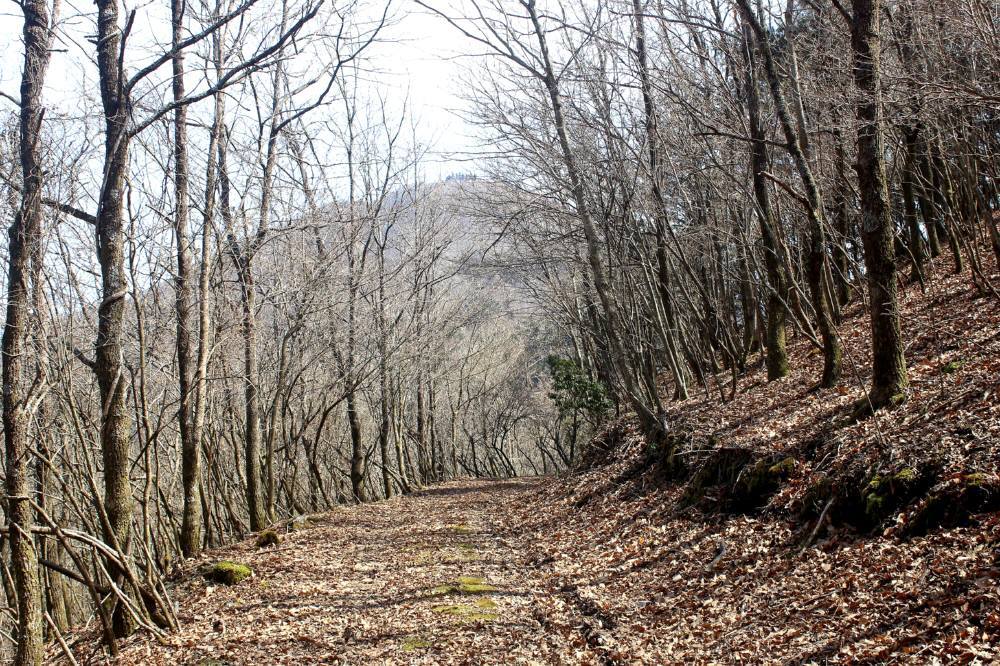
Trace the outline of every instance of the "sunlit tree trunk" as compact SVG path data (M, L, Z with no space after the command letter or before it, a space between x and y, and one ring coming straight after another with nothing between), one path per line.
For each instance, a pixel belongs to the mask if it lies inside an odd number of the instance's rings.
M174 223L177 269L175 281L176 341L180 403L178 407L178 417L182 454L182 485L183 501L180 543L182 552L187 558L196 555L201 549L200 462L200 439L194 423L194 375L196 362L192 336L195 325L193 308L194 291L189 224L187 135L187 108L180 103L174 111L174 188L175 200ZM184 52L180 45L183 39L186 0L171 0L172 28L172 92L175 103L183 100L185 95L184 72Z
M768 380L772 381L788 375L789 369L785 335L787 304L789 300L788 278L784 268L783 251L778 234L778 225L770 201L770 186L765 177L769 164L765 133L760 117L760 103L752 36L748 25L744 22L742 51L744 58L744 95L747 106L750 134L750 162L756 206L761 232L768 283L766 338L766 364Z
M32 321L31 294L40 277L41 267L38 257L42 240L42 205L43 171L40 156L43 117L42 92L50 57L51 32L48 0L24 0L21 4L23 15L24 60L20 90L19 151L22 182L21 203L9 229L6 319L2 337L3 420L6 468L6 505L9 530L11 572L13 576L14 598L7 598L17 609L17 644L14 662L17 666L33 666L41 663L44 653L40 580L38 574L38 560L32 533L33 523L30 432L33 408L44 380L39 359L32 362L28 348ZM28 376L33 368L35 377Z
M854 62L854 78L859 96L857 104L858 132L858 179L862 211L861 228L871 306L873 372L870 396L871 407L877 409L901 400L907 385L907 376L900 322L894 247L894 238L884 160L880 73L880 17L882 9L880 0L854 0L851 39Z
M583 229L587 247L587 258L594 287L600 301L605 318L607 341L626 394L645 431L650 434L658 433L661 429L658 415L640 397L631 364L628 360L620 335L623 329L619 307L614 296L601 255L600 241L590 210L583 181L567 132L558 80L550 58L547 40L539 19L537 8L533 0L522 0L522 4L528 12L539 47L543 81L548 97L561 153L568 177L577 215Z
M744 21L751 26L757 46L763 56L765 77L772 96L788 150L792 158L805 190L805 198L803 202L809 222L809 230L806 266L806 274L817 325L822 340L824 363L820 386L826 388L834 386L839 379L841 371L842 351L838 334L833 321L831 305L824 282L827 259L826 251L824 206L818 185L809 162L806 145L802 143L802 136L796 129L784 94L769 40L770 36L761 24L748 0L738 0Z
M128 287L124 269L123 231L124 188L128 165L129 135L127 126L129 111L123 84L118 0L97 0L98 18L97 56L105 127L104 177L100 189L96 219L96 244L101 273L101 301L98 311L98 328L95 348L95 367L102 407L100 435L104 468L106 539L125 554L129 550L133 505L132 488L129 476L131 437L131 423L126 400L128 381L123 359L122 337L125 303ZM121 604L117 604L114 615L115 635L122 636L131 632L131 620ZM119 584L126 577L116 561L109 559L107 568Z

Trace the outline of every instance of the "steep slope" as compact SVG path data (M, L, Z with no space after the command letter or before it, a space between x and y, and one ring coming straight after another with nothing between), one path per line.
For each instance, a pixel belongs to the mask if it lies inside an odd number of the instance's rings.
M903 317L911 379L909 401L897 408L857 422L851 416L867 385L867 320L860 303L850 311L842 327L849 379L837 390L813 391L821 360L801 338L794 346L792 376L768 385L760 368L741 381L735 400L721 405L715 393L671 406L671 440L650 453L629 423L614 424L589 454L590 468L541 494L534 505L555 507L541 519L526 511L547 562L604 621L592 639L617 661L759 663L880 662L912 659L921 663L985 663L1000 659L1000 554L1000 484L996 481L1000 456L1000 308L995 300L975 296L965 276L952 276L940 261L924 295L915 285L905 290ZM676 456L664 460L667 443L677 447Z

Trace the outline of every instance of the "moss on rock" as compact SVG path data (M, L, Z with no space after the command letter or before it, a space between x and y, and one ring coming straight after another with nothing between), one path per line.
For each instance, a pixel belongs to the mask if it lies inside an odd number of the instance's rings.
M983 473L971 473L962 476L965 485L970 488L983 487L988 483L989 477Z
M252 569L246 565L226 560L222 560L205 566L202 570L202 575L207 579L218 584L231 585L236 585L252 575Z
M268 529L260 532L255 542L257 548L264 548L270 546L278 546L281 540L279 535L274 529Z
M787 457L768 467L768 472L771 476L786 477L792 473L796 468L798 463L794 457Z
M911 467L907 467L890 474L877 474L871 477L866 485L862 494L864 517L864 525L868 527L874 527L880 524L919 494L923 487L927 487L919 472Z

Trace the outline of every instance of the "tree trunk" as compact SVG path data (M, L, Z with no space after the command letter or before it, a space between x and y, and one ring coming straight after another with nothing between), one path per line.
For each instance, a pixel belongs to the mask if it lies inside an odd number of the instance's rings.
M858 171L862 216L862 236L871 305L873 368L872 386L869 398L873 410L902 400L907 383L907 376L900 322L894 254L894 238L885 170L881 112L880 62L880 0L854 0L851 40L854 59L854 79L860 95L857 108L858 128Z
M644 11L639 0L633 0L633 9L637 32L636 47L644 106L649 175L652 195L657 206L656 217L656 257L657 291L662 304L668 329L664 340L670 368L675 386L675 396L679 401L688 398L687 385L682 367L679 361L676 338L680 334L676 322L669 286L670 279L666 245L666 208L660 182L658 138L656 116L649 77L644 23L643 16Z
M773 381L788 375L789 369L786 347L786 305L789 301L788 277L784 269L783 252L777 230L777 221L770 203L770 186L764 175L768 171L769 165L765 132L760 117L760 105L752 36L749 25L743 24L743 53L745 61L744 84L751 140L750 147L750 161L754 192L764 249L764 257L769 286L767 304L766 349L766 364L768 380Z
M785 98L769 41L769 36L760 23L747 0L738 0L744 20L750 25L756 38L757 45L764 58L764 69L788 150L794 162L806 193L805 206L809 222L808 254L806 264L807 279L817 324L823 342L824 365L820 386L826 388L834 386L840 378L842 354L839 338L832 317L832 310L823 280L826 272L825 221L823 201L800 136L794 127L788 105Z
M207 376L209 360L211 322L210 311L210 290L212 234L211 229L215 218L219 160L219 145L222 139L222 125L225 112L225 95L220 92L215 95L215 107L207 154L205 185L205 203L203 213L198 295L198 345L196 361L193 411L191 436L197 448L198 462L191 465L203 509L199 517L199 525L210 525L206 493L200 482L201 467L200 458L202 451L204 426L207 404ZM212 40L213 57L217 79L222 77L222 34L215 34ZM198 550L202 546L199 539Z
M904 218L906 222L908 238L908 249L912 264L911 279L923 283L923 274L926 255L919 223L917 208L915 183L917 178L918 142L919 128L904 128L904 142L906 150L905 161L902 177L902 192L904 208Z
M132 489L129 477L131 426L126 400L127 382L121 341L127 284L124 271L123 232L124 185L127 171L130 136L127 130L128 106L122 84L120 53L121 33L118 25L119 11L117 0L97 0L98 10L97 56L105 124L105 149L104 176L99 195L95 231L102 282L95 355L95 367L102 407L100 435L104 468L105 506L107 516L106 539L124 555L129 551L133 504ZM126 635L132 631L130 617L119 603L114 611L114 630L117 637ZM115 561L108 560L108 570L119 583L124 582L124 573Z
M239 260L239 275L242 299L242 328L244 348L244 380L245 440L244 444L246 487L246 495L251 531L258 531L266 527L267 521L263 495L261 461L260 401L257 385L259 374L257 350L256 313L256 296L250 256L242 255Z
M38 574L38 559L32 535L33 522L31 465L29 435L33 395L42 387L41 366L36 364L36 376L29 381L31 355L26 348L30 337L32 287L40 277L41 263L32 259L39 254L42 231L42 185L43 171L39 158L43 114L42 93L48 63L51 38L47 0L25 0L21 5L23 13L24 65L20 89L19 152L22 180L21 205L9 229L7 304L6 320L2 338L3 419L6 463L6 493L11 559L15 598L7 600L17 608L17 644L14 663L20 666L41 664L44 653L40 581Z
M577 214L583 228L587 246L587 256L595 288L604 313L607 338L614 365L617 369L630 404L637 414L644 431L648 434L660 433L661 428L658 415L640 398L631 365L628 360L620 335L623 328L617 302L614 297L601 256L600 241L591 215L583 181L567 133L558 83L549 54L546 37L539 20L537 9L533 1L525 2L540 49L540 55L544 70L544 83L549 99L553 119Z
M847 250L847 243L851 236L851 228L848 201L850 189L847 179L847 168L843 135L840 128L834 129L837 178L835 209L835 221L836 237L832 245L832 272L834 280L836 298L841 312L850 303L851 291L851 285L849 277L850 266Z
M184 557L194 557L201 549L200 462L200 446L193 421L194 350L192 344L192 330L194 326L191 245L188 226L189 222L187 139L187 113L185 105L181 104L174 110L174 174L175 196L174 230L177 246L177 271L175 279L176 341L180 400L178 415L182 454L183 511L180 544ZM180 102L185 96L184 73L184 51L178 47L182 39L186 0L171 0L172 24L172 45L175 50L172 60L172 89L174 102Z
M349 387L346 399L346 406L351 442L351 452L350 475L354 499L358 502L367 502L367 495L365 489L365 482L366 474L361 425L357 410L356 397L356 391L353 387Z

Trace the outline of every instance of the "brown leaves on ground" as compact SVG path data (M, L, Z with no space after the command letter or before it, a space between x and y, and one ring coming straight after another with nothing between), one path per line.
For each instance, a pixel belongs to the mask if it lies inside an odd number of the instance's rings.
M877 537L795 555L789 525L777 520L743 517L704 521L669 515L677 491L658 491L630 501L608 495L577 509L559 481L455 482L415 496L333 512L310 529L290 534L278 549L259 551L249 541L225 552L253 566L254 577L234 587L213 587L192 574L175 592L184 628L161 645L141 636L130 641L119 664L220 664L459 663L463 664L602 663L760 663L881 661L936 656L944 663L995 659L999 627L996 549L1000 532L996 515L978 529L951 530L908 541Z
M277 549L256 550L251 540L226 550L223 555L250 564L255 576L233 587L213 586L191 573L174 591L183 627L161 644L141 635L128 642L119 664L422 664L795 663L913 661L921 663L988 663L998 655L998 516L976 529L951 530L907 541L878 537L796 553L789 524L775 519L743 517L703 520L670 515L677 488L630 499L605 495L578 509L560 480L512 482L462 481L441 485L418 495L333 511L303 531L289 533ZM79 644L81 663L97 663L92 642Z
M520 515L534 526L541 559L557 577L556 586L573 586L581 607L597 608L613 628L600 630L593 642L605 659L619 663L876 663L914 658L918 663L991 663L1000 657L1000 563L997 559L1000 519L995 513L977 527L951 530L909 540L882 537L833 539L800 555L792 523L774 518L677 516L678 489L658 490L636 498L600 496L581 508L557 486L541 493ZM534 506L558 506L540 517Z
M583 620L547 583L544 571L529 563L536 551L511 511L527 502L525 495L539 484L538 480L501 482L467 481L449 483L409 496L361 506L343 507L313 519L307 528L282 535L281 545L258 550L253 539L206 556L244 562L253 569L253 577L231 587L212 585L197 574L197 566L188 566L182 581L172 590L182 628L161 644L144 635L127 641L118 665L226 664L237 665L293 664L588 663L596 658L578 629ZM99 663L93 642L80 642L77 657L83 663Z
M606 659L624 663L1000 663L1000 514L978 514L971 526L933 531L929 535L905 540L897 528L911 515L912 505L866 536L847 525L821 525L798 519L809 485L821 476L853 475L861 481L904 468L934 467L940 483L929 495L957 478L996 478L1000 456L1000 304L973 292L968 275L954 276L943 258L937 261L925 295L914 284L901 292L903 328L911 385L904 405L855 423L849 418L870 380L867 311L855 304L840 328L845 350L845 378L837 389L814 391L823 359L801 338L792 344L792 375L768 384L762 367L741 378L736 400L720 405L717 391L670 405L669 423L692 435L686 445L692 460L719 446L745 448L760 455L791 456L797 461L792 477L757 515L727 515L681 504L684 485L664 483L663 474L649 462L634 426L619 423L607 434L596 466L564 483L550 486L523 510L522 519L534 525L543 560L586 605L613 619L613 628L592 639ZM803 548L815 530L815 542Z
M793 518L811 479L859 468L869 475L906 466L935 465L941 480L972 473L996 477L1000 452L1000 310L994 300L974 296L964 276L949 276L940 261L926 296L913 286L901 294L911 385L905 404L854 424L847 418L868 384L867 318L857 305L841 328L845 350L845 379L837 390L813 391L821 360L802 339L793 344L793 374L768 385L760 368L742 378L736 400L725 404L704 395L672 406L670 420L693 434L696 447L721 445L796 457L794 473L764 510L753 515L725 515L679 504L684 484L667 483L646 460L643 444L627 426L592 469L564 480L502 482L460 481L382 503L336 509L305 529L286 534L276 548L256 549L252 540L210 555L250 564L254 577L234 587L215 587L191 572L173 591L183 629L161 644L139 635L126 644L121 664L321 664L325 663L586 664L996 663L1000 658L1000 515L981 514L973 525L904 540L889 524L863 537L844 525L818 526ZM94 640L75 643L80 662L97 662Z

